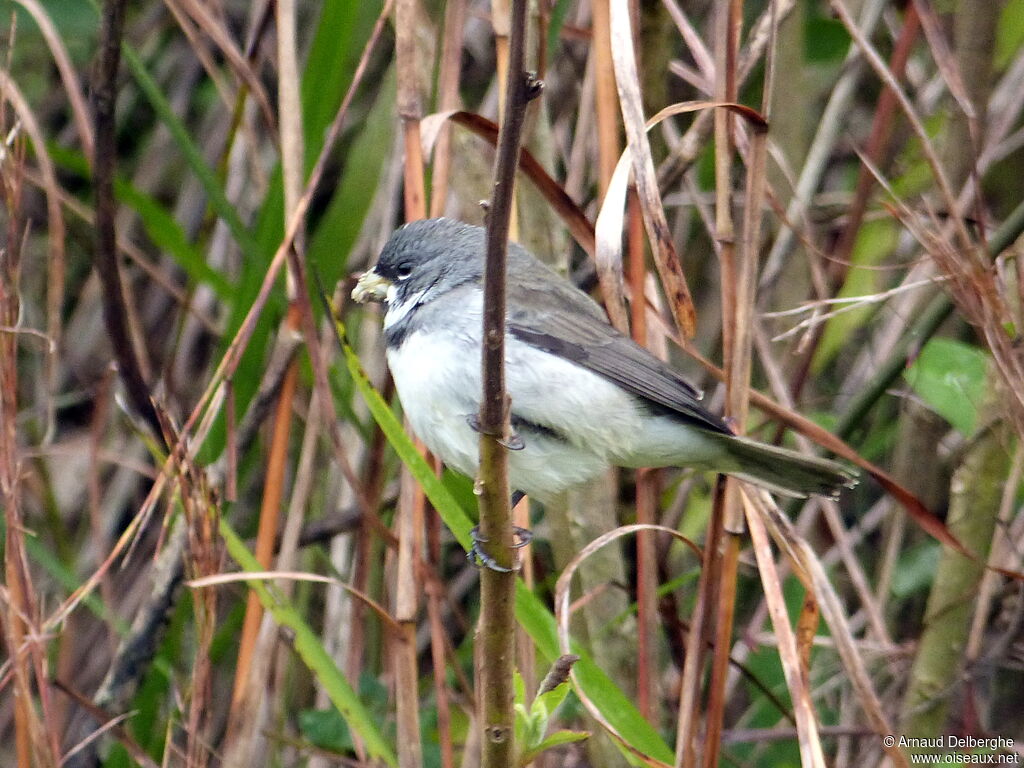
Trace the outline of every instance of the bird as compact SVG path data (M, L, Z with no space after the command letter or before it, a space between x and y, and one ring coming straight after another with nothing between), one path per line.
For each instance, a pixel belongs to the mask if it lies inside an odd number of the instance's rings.
M840 463L735 435L725 420L701 406L702 393L673 368L612 326L597 302L519 245L509 242L506 266L505 375L515 449L508 452L509 488L546 503L564 491L594 479L612 467L684 467L734 476L782 495L836 497L842 488L855 485L856 475ZM351 296L359 303L384 302L383 335L387 362L404 412L415 435L448 466L473 479L479 467L479 435L476 419L482 399L481 349L486 229L448 218L411 221L394 232L371 269L360 276Z

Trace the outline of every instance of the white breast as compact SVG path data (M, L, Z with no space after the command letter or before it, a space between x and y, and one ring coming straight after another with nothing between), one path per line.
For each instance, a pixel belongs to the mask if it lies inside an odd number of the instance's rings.
M642 429L636 401L606 380L578 366L509 337L506 350L506 383L514 415L569 437L568 441L542 432L523 433L524 450L509 452L510 485L542 499L598 475L611 464L610 457L631 446ZM479 412L482 385L479 334L458 334L447 329L443 332L412 332L399 347L388 351L388 361L403 407L415 434L444 462L472 478L478 469L479 436L468 424L469 417Z
M453 334L445 334L415 332L408 335L400 347L387 350L387 359L404 411L416 435L446 463L465 474L474 476L478 461L477 437L466 421L466 417L478 411L479 389L474 390L471 381L480 382L479 353L474 356L471 346Z

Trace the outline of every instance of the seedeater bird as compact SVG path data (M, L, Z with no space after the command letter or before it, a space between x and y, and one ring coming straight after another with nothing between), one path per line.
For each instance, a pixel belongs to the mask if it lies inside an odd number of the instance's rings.
M701 395L683 376L612 327L595 301L519 246L510 243L507 263L506 388L511 400L511 425L520 448L507 453L510 487L543 501L566 489L596 477L610 467L688 467L732 475L787 496L836 495L841 487L854 484L854 475L841 464L735 436L722 419L700 406ZM485 229L441 218L413 222L396 231L384 248L375 267L361 276L351 296L358 302L383 301L386 356L404 411L417 437L449 466L473 478L478 470L479 435L474 426L482 395L481 354Z

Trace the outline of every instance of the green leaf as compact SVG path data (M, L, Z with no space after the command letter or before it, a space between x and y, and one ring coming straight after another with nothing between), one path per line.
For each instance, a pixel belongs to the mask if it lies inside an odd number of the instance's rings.
M525 751L519 761L519 765L524 766L534 760L545 750L564 744L579 742L589 738L590 732L581 731L559 730L551 734L532 749Z
M325 649L317 635L309 626L295 607L267 582L253 579L247 583L259 599L264 608L280 626L287 627L293 632L293 648L321 684L349 728L362 740L371 759L379 759L391 766L397 766L397 757L376 726L377 719L371 716L351 686ZM219 518L219 531L229 553L244 571L264 571L262 567L224 517Z
M563 682L551 690L537 696L534 701L532 707L533 711L542 713L546 720L555 712L565 699L569 692L571 685L567 682Z
M942 546L937 541L927 540L914 545L901 555L897 566L893 571L890 589L891 593L894 597L902 599L926 590L932 582L938 563Z
M531 713L527 711L525 700L526 699L525 682L519 671L515 669L513 678L514 688L514 743L517 749L521 750L525 744L529 744L529 736L531 721Z
M131 46L126 43L121 46L124 62L157 115L167 128L186 162L202 186L212 208L227 226L233 238L246 257L254 257L258 249L255 239L242 222L236 209L228 199L214 171L206 161L204 155L193 140L190 131L175 112L172 106L146 68L140 56Z
M523 706L525 712L526 697L525 686L525 682L522 676L518 670L514 670L514 699L516 703Z
M300 730L305 738L318 747L340 753L350 752L356 747L347 724L335 707L327 709L311 709L300 712L298 720ZM368 673L364 673L360 678L359 693L362 700L366 701L371 714L380 722L386 722L389 708L389 691L379 680Z
M674 752L640 713L634 704L582 648L574 645L571 651L581 657L574 665L574 671L580 691L590 698L605 717L630 745L641 753L666 763L673 763ZM560 654L554 617L520 579L516 585L516 619L530 636L546 661L553 662Z
M895 222L886 219L864 223L860 230L851 256L852 263L838 297L846 298L874 294L880 287L880 272L873 268L888 256L897 245L898 232ZM822 338L814 357L813 370L819 373L850 339L853 334L861 330L871 316L878 308L878 304L870 304L832 316L827 322Z
M972 435L976 427L979 407L986 398L988 354L979 348L949 338L933 338L926 344L917 358L904 374L904 378L922 400L966 437Z
M207 283L221 299L231 298L232 287L226 276L208 265L199 250L190 242L181 226L171 213L156 199L138 189L124 178L116 177L114 183L115 196L118 200L133 209L138 215L147 235L156 247L173 258L193 283ZM62 168L73 172L86 179L92 178L88 161L80 152L55 144L50 144L47 149L55 163Z
M819 16L812 16L805 22L805 57L808 63L841 63L845 58L850 47L851 39L842 22L836 19Z
M996 69L1002 69L1006 67L1024 43L1024 0L1008 0L1003 8L996 30L996 41L994 63Z
M355 748L350 732L343 719L334 708L319 710L307 710L300 712L298 722L301 733L310 742L319 748L339 753L345 753Z
M392 149L392 138L395 126L394 109L396 82L394 68L390 67L378 85L375 104L362 122L360 130L345 155L344 165L330 201L310 240L307 255L308 262L316 266L326 285L332 285L342 277L347 268L349 254L357 240L369 209L373 203L381 175L381 170Z
M553 60L559 45L560 35L569 9L571 5L571 0L557 0L554 6L551 10L548 21L547 40L547 55L549 61Z
M315 31L302 76L301 93L306 168L308 172L323 146L326 131L350 83L365 42L381 9L380 1L354 2L348 0L326 0L320 5L319 18L315 19ZM269 186L253 225L254 254L246 250L226 321L221 354L239 329L257 294L266 274L267 267L283 236L283 190L281 169L279 165L271 174ZM285 300L283 290L275 290L258 320L250 342L241 359L233 379L237 406L241 413L255 393L263 372L263 361L272 329L284 312ZM219 417L203 447L201 459L207 462L222 452L226 438L225 420ZM335 252L336 269L340 269L348 255ZM349 154L339 147L338 160L347 163ZM315 241L317 228L311 225L310 242ZM374 191L368 188L364 193L371 199Z
M338 342L342 349L350 376L363 397L372 415L391 446L419 484L435 509L463 547L468 551L472 543L470 533L473 523L448 489L419 452L405 431L399 419L370 382L357 356L345 339L345 328L335 317L335 331ZM321 287L320 292L321 300L330 313L329 302Z

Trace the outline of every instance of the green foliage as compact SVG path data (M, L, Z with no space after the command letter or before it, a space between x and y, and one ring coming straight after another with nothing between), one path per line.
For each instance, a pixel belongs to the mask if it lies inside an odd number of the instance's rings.
M301 734L317 747L341 754L348 754L354 751L356 745L346 721L335 707L328 709L308 709L299 713L298 721ZM378 723L388 722L389 702L389 693L386 687L375 677L369 674L360 675L359 694L360 700L365 702L369 714ZM388 732L388 740L393 740L395 734Z
M341 346L350 377L363 397L376 422L399 457L422 488L426 496L464 548L468 551L472 544L470 534L472 523L466 513L416 448L404 429L401 422L370 382L357 356L345 339L345 329L339 320L335 319L336 338ZM321 298L324 304L328 304L327 298L321 291Z
M941 549L941 545L932 540L925 540L913 545L900 555L897 567L893 571L890 588L892 595L897 598L906 598L925 591L929 588L935 573Z
M326 130L334 116L351 81L362 47L380 7L378 2L349 2L345 0L327 0L323 5L300 84L307 169L311 166L323 146ZM253 249L246 249L225 331L223 347L233 338L255 299L271 259L284 234L283 211L284 207L281 171L279 165L271 175L270 185L253 225ZM329 228L324 240L318 240L316 231L311 233L311 241L319 249L330 248L330 259L315 255L325 266L325 276L340 273L346 263L349 249L358 231L359 212L367 209L373 198L377 179L368 185L359 185L358 169L353 182L341 181L336 189L344 191L348 205L329 206L323 221ZM274 291L267 310L259 317L251 341L239 364L234 382L238 406L243 409L254 394L261 375L265 350L272 330L283 313L284 303L283 291ZM225 422L220 418L204 448L204 458L211 459L219 454L225 442ZM380 150L379 146L353 167L362 170ZM355 201L352 191L353 183L363 200ZM340 239L332 241L326 239L331 233Z
M904 374L904 378L918 396L932 409L939 414L965 436L972 436L977 425L978 409L986 398L989 355L977 347L947 338L934 338L927 343L914 362Z
M525 686L522 676L516 671L515 676L515 743L517 752L516 765L526 766L546 750L559 745L581 741L589 737L589 733L579 731L559 730L548 735L548 729L555 712L565 699L570 689L569 682L563 682L551 690L537 695L527 708Z
M572 0L557 0L551 9L548 22L547 39L547 55L549 61L553 59L557 50L559 44L560 34L565 21L566 16L572 4Z
M805 25L805 55L808 63L825 63L838 64L845 58L849 50L851 39L845 28L839 20L818 15L809 15Z
M852 255L852 263L837 298L847 298L870 295L876 292L879 288L882 275L875 268L890 256L895 248L898 235L897 227L892 220L885 219L865 223L860 230ZM877 309L877 305L868 304L836 315L828 320L814 359L813 370L820 372L851 339L852 335L864 327L867 320ZM834 311L844 305L836 305L828 308Z
M384 163L392 150L394 129L393 104L396 86L394 68L389 68L376 94L376 99L346 154L346 162L327 208L318 222L310 241L307 256L309 263L315 266L326 284L330 286L343 276L348 267L348 256L359 235L364 220L371 207Z
M127 180L117 177L114 183L116 199L135 211L146 233L157 248L172 258L187 275L193 284L205 284L211 287L220 298L227 299L231 296L232 285L224 274L209 265L195 244L190 242L181 226L168 209L152 196L141 191ZM61 167L79 174L86 179L90 178L89 162L81 153L52 144L47 148L55 163Z
M1005 0L997 30L997 35L994 65L997 69L1005 68L1019 52L1021 47L1024 43L1024 0Z
M276 623L293 631L293 648L316 678L350 728L357 732L371 758L382 760L392 766L397 765L397 759L390 743L378 728L377 723L325 649L320 639L293 605L267 583L253 579L247 583L258 597L265 610L272 615ZM245 571L258 572L264 570L243 541L234 531L223 516L219 520L219 530L228 552Z

